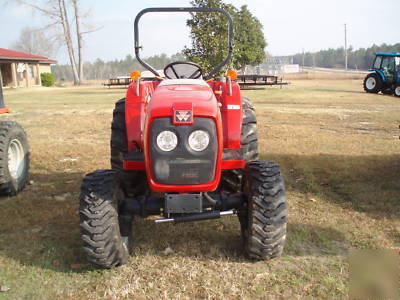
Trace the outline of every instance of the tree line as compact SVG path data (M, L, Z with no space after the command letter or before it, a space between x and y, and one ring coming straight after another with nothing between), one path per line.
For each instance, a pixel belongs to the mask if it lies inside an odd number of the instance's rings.
M86 62L83 57L84 34L92 32L98 29L83 21L90 14L81 11L80 0L16 0L11 3L27 6L47 19L49 23L45 28L25 28L19 40L15 44L17 50L24 50L29 49L31 53L40 54L49 53L50 49L56 51L60 47L53 47L55 38L60 42L60 46L65 46L67 50L69 59L69 65L58 65L53 67L53 71L58 80L64 79L69 81L73 80L76 85L80 84L83 79L101 79L128 74L133 69L143 69L130 54L125 59L105 62L98 58L95 62ZM182 50L183 55L178 55L179 61L185 58L200 64L207 73L224 58L227 52L227 23L224 17L217 13L192 13L186 23L190 28L191 45ZM234 40L234 51L231 65L226 67L242 68L248 65L259 65L265 58L265 48L267 44L262 31L263 27L259 20L250 12L246 5L237 8L233 5L224 3L223 0L192 0L191 4L195 7L218 7L227 10L234 20L235 31ZM178 58L175 54L170 57L164 54L152 56L148 58L149 63L160 70L168 63ZM41 46L36 46L32 41L40 42ZM53 34L48 33L49 29L54 30Z
M87 22L87 18L90 14L90 10L86 11L82 11L80 0L16 0L5 3L12 5L21 5L30 8L32 12L37 13L45 19L47 23L43 28L33 28L27 27L22 30L20 38L14 45L16 50L25 51L30 50L30 53L42 55L57 52L59 46L64 45L67 51L71 70L72 79L75 85L79 85L82 81L84 77L84 35L100 29Z
M118 76L128 76L131 71L136 70L144 71L143 66L131 55L127 55L124 59L108 61L107 62L100 59L98 59L93 62L85 62L83 65L83 71L85 75L85 79L89 80L98 79L96 80L103 79L114 78ZM163 69L168 64L175 61L182 61L186 60L183 54L179 53L169 56L163 53L163 54L151 56L144 59L144 60L156 69ZM59 81L71 81L73 77L71 66L66 64L62 65L58 64L56 65L52 65L52 72Z
M312 52L298 53L293 56L293 63L305 66L312 67L335 68L345 68L345 51L343 47L340 48L323 50L316 52ZM354 50L351 46L348 50L348 68L359 70L366 70L370 68L375 56L375 52L400 52L400 43L390 45L384 44L380 45L374 45L368 48L361 48Z

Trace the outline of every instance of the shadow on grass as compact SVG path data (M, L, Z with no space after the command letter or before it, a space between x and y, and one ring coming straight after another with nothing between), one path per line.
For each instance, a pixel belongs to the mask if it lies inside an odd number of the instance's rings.
M359 91L349 90L331 89L319 88L315 88L309 89L312 91L318 92L335 93L345 93L362 94L367 94L366 92L362 90L362 86L361 89Z
M80 270L71 269L71 264L77 264L84 263L84 256L81 250L81 243L79 233L79 217L78 213L80 184L84 173L64 173L40 174L32 172L29 179L34 181L32 185L27 185L24 191L15 197L0 197L0 256L5 256L17 261L22 265L31 266L62 272L72 272Z
M78 207L79 187L84 173L34 174L30 178L35 182L17 197L0 199L0 255L18 262L23 265L67 273L76 272L87 272L95 268L82 266L86 263L80 238ZM346 156L324 155L316 156L272 155L270 159L281 164L288 188L303 193L319 194L325 199L340 205L344 203L351 204L349 208L366 213L374 217L397 218L400 212L400 186L399 182L400 166L400 155L380 156ZM136 219L134 225L134 253L140 257L148 254L163 257L164 250L169 247L174 251L174 255L203 260L250 262L244 255L239 223L236 217L228 217L220 219L193 223L171 224L156 224L150 220ZM342 233L334 228L307 224L291 223L289 218L287 241L284 255L303 256L340 255L347 251L348 243ZM66 199L61 201L54 200L56 195L70 193Z
M73 173L38 174L32 173L30 179L34 181L34 185L29 185L24 192L16 197L0 199L0 256L6 257L18 262L22 265L35 267L63 273L84 273L97 269L88 265L82 247L80 235L78 208L79 204L79 188L83 173ZM153 255L163 258L165 249L169 246L177 257L189 257L197 260L212 261L253 262L244 255L239 222L235 216L219 219L192 223L170 224L156 224L151 220L136 219L134 223L134 254L138 256ZM288 228L288 239L284 255L305 255L309 256L318 255L331 255L341 252L331 240L346 244L341 233L333 229L324 227L289 223ZM58 201L54 197L68 193L66 200Z
M144 253L159 256L163 256L163 252L168 246L179 256L195 258L199 260L218 260L247 263L257 261L246 258L243 243L241 236L239 222L234 217L212 221L200 222L172 225L174 224L165 224L161 225L146 221L137 222L137 232L135 246L137 255ZM347 247L348 243L343 234L335 229L327 227L305 224L291 223L289 219L287 231L287 239L283 256L309 256L340 255L347 251Z
M267 158L262 156L262 159L270 160L278 162L282 167L287 187L294 190L304 193L316 194L331 202L338 204L344 204L354 210L365 213L375 218L380 218L397 219L400 213L400 154L394 155L384 155L380 156L374 155L353 156L339 155L315 155L311 156L303 155L285 155L273 154Z
M72 93L73 93L81 95L99 95L99 92L108 92L112 93L113 92L117 92L126 91L128 87L117 87L107 88L97 87L92 91L87 91L79 89L75 90L70 90L67 92Z

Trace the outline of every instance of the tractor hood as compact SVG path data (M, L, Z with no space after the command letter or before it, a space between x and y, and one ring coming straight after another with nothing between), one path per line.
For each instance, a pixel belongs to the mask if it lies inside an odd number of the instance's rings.
M163 117L174 117L174 112L177 110L191 110L192 117L210 117L216 120L219 112L217 101L212 90L206 82L202 80L188 79L176 79L172 80L165 80L158 85L153 94L148 107L148 120Z

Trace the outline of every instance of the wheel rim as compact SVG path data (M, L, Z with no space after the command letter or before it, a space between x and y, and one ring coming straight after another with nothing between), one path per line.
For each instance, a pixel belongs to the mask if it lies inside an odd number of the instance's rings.
M8 150L8 167L10 175L13 179L19 179L22 174L24 170L24 151L23 147L21 143L18 139L14 139L10 142Z
M371 90L375 88L376 84L376 81L374 77L371 77L367 79L366 84L367 89Z
M400 86L396 87L394 92L396 96L400 97Z

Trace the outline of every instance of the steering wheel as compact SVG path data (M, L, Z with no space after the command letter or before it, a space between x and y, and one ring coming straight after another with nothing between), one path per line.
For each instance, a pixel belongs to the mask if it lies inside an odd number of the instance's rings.
M203 73L203 71L199 65L191 62L183 62L177 61L179 62L174 62L167 65L164 69L164 74L166 78L171 79L197 79L201 77Z

